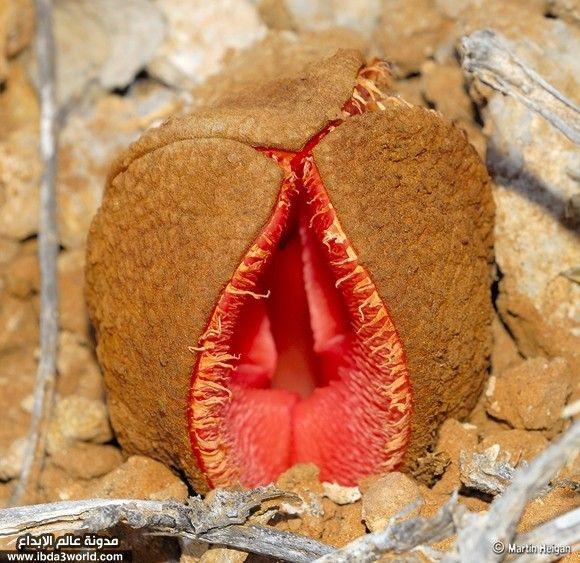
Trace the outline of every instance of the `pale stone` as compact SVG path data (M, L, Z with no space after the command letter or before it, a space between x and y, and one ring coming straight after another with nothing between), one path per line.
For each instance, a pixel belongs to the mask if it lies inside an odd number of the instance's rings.
M123 462L123 457L119 449L110 445L105 445L85 443L78 443L54 453L50 459L50 463L57 467L65 470L72 477L78 479L92 479L100 477L110 472Z
M141 456L132 456L124 463L106 475L84 487L79 485L71 491L71 498L130 498L164 500L173 499L183 501L188 497L188 490L186 485L163 464L149 458Z
M336 483L322 482L323 491L323 495L339 505L351 504L361 499L361 493L359 487L350 487L342 486Z
M99 401L77 396L70 396L62 399L57 404L54 417L60 431L65 438L74 441L101 443L106 442L112 438L112 432L108 417L107 409L103 403Z
M62 0L55 4L54 15L55 38L59 62L57 69L57 89L59 103L63 105L72 100L82 99L89 85L96 85L102 89L126 86L150 60L163 40L166 30L162 15L152 3L146 0L125 0L121 2L114 0Z
M96 400L104 400L104 387L101 374L93 348L76 335L62 330L59 339L59 349L57 366L59 375L57 383L57 391L60 396L75 395Z
M513 429L493 433L486 436L478 446L478 451L482 451L497 444L501 451L509 454L509 461L512 466L518 465L521 460L529 461L538 455L548 445L548 441L540 432L530 432L522 430Z
M26 47L31 41L34 31L34 9L32 0L3 0L0 3L0 84L5 79L8 73L7 63L6 59L15 55Z
M35 133L25 130L10 135L7 139L0 141L0 237L15 240L21 240L36 233L38 225L38 185L41 167L37 150L37 139Z
M366 34L370 34L378 23L381 10L381 0L366 0L362 2L358 0L286 0L286 5L299 29L325 29L338 26L351 28Z
M580 368L580 285L565 276L566 271L580 264L580 248L574 226L566 220L566 209L577 190L577 177L580 173L580 150L542 118L531 113L515 100L499 96L493 96L485 113L486 127L490 132L488 164L495 180L494 197L496 204L496 260L503 274L499 304L500 314L514 335L520 349L526 356L542 354L567 357L574 369Z
M214 0L210 2L202 0L154 0L153 4L161 10L169 24L169 29L165 41L148 67L151 73L166 83L183 88L200 83L209 76L218 72L221 68L224 56L229 49L243 49L266 35L266 28L260 19L256 7L246 0Z
M204 552L199 561L201 563L241 563L247 559L248 555L246 552L239 551L234 549L215 547L216 548L211 548Z
M362 518L371 532L383 531L392 518L397 515L402 519L412 518L419 515L423 501L419 487L410 477L398 472L393 472L375 479L363 490L362 505Z
M7 481L18 477L21 471L23 462L26 445L26 438L20 438L11 443L6 451L0 451L0 481Z
M497 376L493 388L488 390L486 407L489 414L494 417L507 422L514 428L532 430L550 430L557 424L561 424L561 412L571 392L571 375L568 363L562 358L547 360L543 358L529 359Z
M0 353L11 350L31 346L36 346L38 342L38 319L34 304L31 300L23 301L12 296L5 292L0 294Z

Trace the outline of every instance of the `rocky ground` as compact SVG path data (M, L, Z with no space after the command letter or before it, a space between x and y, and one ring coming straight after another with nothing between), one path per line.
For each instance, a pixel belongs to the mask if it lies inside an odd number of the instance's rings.
M110 424L83 295L85 235L101 196L108 165L116 152L168 115L198 105L220 87L220 72L243 74L248 62L259 52L277 53L273 64L290 64L298 49L327 52L341 46L357 46L370 56L386 57L393 65L393 88L404 100L433 108L463 128L491 171L496 208L496 263L494 344L489 382L478 406L467 421L449 420L442 427L437 448L418 462L417 479L397 473L369 478L351 490L319 482L314 466L297 466L279 477L278 486L300 493L305 505L275 525L339 546L364 533L381 529L394 514L413 501L416 506L407 516L432 514L460 487L460 501L474 510L486 509L491 498L466 488L466 460L475 451L516 465L539 454L567 425L560 417L561 408L580 397L580 287L579 283L580 159L575 145L543 119L515 101L463 76L457 53L457 39L474 30L490 26L510 39L518 55L565 95L578 99L580 68L580 5L573 0L222 0L211 2L185 0L79 0L56 0L55 21L59 62L58 97L63 113L58 184L61 253L58 264L61 294L57 401L48 432L48 457L41 479L40 501L96 497L187 498L188 489L178 476L156 461L136 456L127 458L117 446ZM8 501L21 467L23 447L29 423L38 350L39 273L37 259L39 157L37 151L39 110L34 87L36 74L32 48L34 13L31 0L3 0L0 4L0 414L0 506ZM520 527L525 530L578 504L572 490L561 486L529 505ZM181 561L243 561L247 555L231 550L186 546ZM168 553L179 554L176 545L160 544L146 560L165 561ZM579 480L578 458L562 470L561 479Z

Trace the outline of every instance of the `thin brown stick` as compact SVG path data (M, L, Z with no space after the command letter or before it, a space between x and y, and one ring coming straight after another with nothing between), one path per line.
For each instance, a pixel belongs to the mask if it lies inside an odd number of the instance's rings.
M20 476L11 499L12 504L18 504L26 500L36 489L39 476L43 463L46 437L47 417L52 407L55 385L58 341L58 292L57 259L58 252L56 180L57 168L57 119L55 97L55 52L53 32L51 0L36 0L37 20L37 44L38 78L41 108L40 131L40 148L43 170L40 185L40 203L38 249L41 280L40 285L40 357L34 395L34 403L27 444Z
M454 563L476 561L480 563L490 563L503 560L510 545L532 544L575 545L580 541L580 510L570 512L546 523L525 534L516 535L516 527L528 502L538 494L547 491L546 487L570 456L577 452L580 446L580 422L576 422L563 436L527 465L516 470L506 481L506 485L493 502L489 511L478 513L469 512L464 505L458 505L456 493L432 518L419 517L411 520L398 521L396 516L383 531L365 535L355 540L346 546L321 558L319 563L369 563L377 560L384 553L397 553L397 561L412 561L420 551L427 560ZM457 534L454 551L443 554L430 547L432 543L448 537Z
M498 550L494 552L491 548L495 543L507 546L514 541L516 527L528 502L544 489L550 482L569 457L578 452L580 445L580 422L575 422L559 440L554 442L527 466L517 471L506 490L494 500L489 511L485 513L467 514L463 522L458 525L458 537L455 545L456 553L448 557L446 561L457 562L471 559L483 563L491 563L503 560L504 553ZM574 541L579 541L577 535Z
M430 544L450 536L455 532L455 521L466 511L465 507L457 503L457 494L454 494L450 499L437 513L433 518L420 517L409 520L391 522L385 530L365 535L355 540L343 548L320 558L316 563L370 563L376 561L384 553L390 552L407 553L418 547Z
M170 501L160 501L125 499L98 499L62 502L11 508L0 510L0 536L13 536L29 532L34 533L76 531L82 530L96 532L108 529L118 524L125 524L133 528L158 535L175 536L222 545L297 563L311 561L332 551L330 546L306 537L282 531L271 527L246 524L253 512L260 508L263 502L277 499L298 501L296 495L282 492L270 486L247 491L214 491L210 500L205 502L197 497L190 498L187 504Z
M529 532L517 536L514 543L518 546L572 546L577 543L580 536L580 507L578 509L568 512L535 528ZM542 554L535 553L525 554L516 559L517 563L528 563L542 561L554 561L560 559L562 553L555 552Z
M513 97L530 109L543 117L575 143L580 143L580 110L577 105L548 83L524 62L515 55L508 41L502 36L492 30L483 29L462 38L459 51L462 57L462 66L465 72L475 76L493 89Z

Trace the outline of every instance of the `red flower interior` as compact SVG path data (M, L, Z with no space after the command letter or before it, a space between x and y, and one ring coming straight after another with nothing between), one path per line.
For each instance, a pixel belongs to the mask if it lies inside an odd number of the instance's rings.
M321 479L352 486L364 475L396 469L401 461L410 437L411 392L403 348L385 303L381 300L368 272L364 269L341 226L310 153L323 136L341 124L339 120L327 126L297 153L266 149L257 149L276 161L285 173L278 201L268 224L249 250L221 296L198 347L199 357L192 375L189 411L190 442L212 487L239 483L249 486L268 483L296 462L314 462L320 467ZM345 117L368 109L371 104L381 107L372 77L376 67L362 69L354 95L344 106Z

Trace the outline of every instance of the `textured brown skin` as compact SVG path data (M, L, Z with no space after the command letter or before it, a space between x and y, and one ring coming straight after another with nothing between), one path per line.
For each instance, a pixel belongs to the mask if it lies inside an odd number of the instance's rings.
M362 59L355 51L340 51L334 56L268 85L253 85L199 113L175 120L147 133L113 165L104 198L89 233L87 268L87 298L98 341L98 356L105 375L112 421L121 444L128 452L146 454L184 471L197 491L208 486L194 459L188 438L186 416L189 375L197 357L187 346L195 346L220 295L244 255L271 215L282 177L276 164L251 146L265 146L296 150L331 120L340 116L343 103L350 97ZM329 135L315 151L315 158L344 228L390 308L407 350L414 391L413 441L408 459L419 456L431 442L438 424L449 415L462 416L475 404L487 366L491 312L489 289L491 250L492 203L485 169L463 135L432 112L391 101L385 113L352 118Z
M493 203L486 170L464 133L431 111L418 107L409 107L391 99L383 112L365 114L350 119L327 136L314 151L315 160L343 228L388 306L406 350L413 389L414 412L411 444L406 456L408 466L432 444L438 427L447 417L462 418L475 406L487 368L490 349L492 308L490 295L492 250Z
M137 159L109 183L103 203L90 229L87 271L88 302L98 339L98 355L105 377L112 422L120 442L128 452L146 454L175 467L183 468L195 488L207 488L194 460L187 431L186 414L189 374L196 358L187 348L196 345L222 289L232 274L251 241L269 217L278 192L281 174L275 163L251 148L235 141L219 139L192 139L168 144Z

